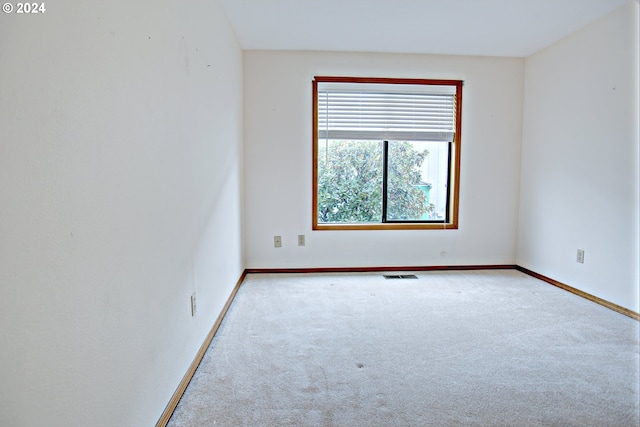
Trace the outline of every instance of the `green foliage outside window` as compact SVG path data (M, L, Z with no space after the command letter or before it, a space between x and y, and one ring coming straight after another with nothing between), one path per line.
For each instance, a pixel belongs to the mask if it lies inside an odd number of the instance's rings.
M323 223L345 223L382 222L383 177L383 141L328 141L319 144L318 163L318 222ZM419 189L418 185L422 184L420 168L428 154L427 150L417 151L410 142L391 141L389 145L387 187L387 220L420 220L426 214L434 210L434 206L428 203L424 192Z

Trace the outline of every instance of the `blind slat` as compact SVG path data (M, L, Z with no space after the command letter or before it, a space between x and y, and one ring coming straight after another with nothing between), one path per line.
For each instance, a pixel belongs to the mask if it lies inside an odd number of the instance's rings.
M318 87L318 129L320 138L339 139L372 139L452 141L455 130L455 95L450 93L443 93L442 88L437 88L431 93L423 88L420 93L398 92L388 93L371 91L361 92L352 88L338 89L332 84L330 88L324 89L321 82ZM452 87L454 93L456 87Z

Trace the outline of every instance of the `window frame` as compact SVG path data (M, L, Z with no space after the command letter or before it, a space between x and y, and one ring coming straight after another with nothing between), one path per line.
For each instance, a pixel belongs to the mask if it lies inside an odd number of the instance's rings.
M459 80L395 78L347 77L325 76L314 76L312 83L312 141L313 163L312 208L312 230L413 230L422 229L429 230L458 229L460 181L461 124L462 114L462 89L463 81ZM450 144L449 159L449 192L448 221L438 222L401 221L370 223L319 223L318 218L318 164L319 142L318 119L318 83L355 83L413 85L444 85L456 87L455 132Z

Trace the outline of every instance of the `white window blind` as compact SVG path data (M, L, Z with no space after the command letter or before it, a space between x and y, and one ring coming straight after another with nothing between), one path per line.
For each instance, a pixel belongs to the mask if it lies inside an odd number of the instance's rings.
M318 82L318 130L320 139L374 140L431 141L452 141L456 127L455 123L456 111L456 87L441 85L395 85L360 83L328 83Z

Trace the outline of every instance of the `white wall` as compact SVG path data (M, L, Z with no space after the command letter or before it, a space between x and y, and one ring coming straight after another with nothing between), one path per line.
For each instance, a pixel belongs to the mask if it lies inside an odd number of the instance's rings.
M216 1L173 1L46 2L47 11L41 15L0 14L0 347L0 426L148 426L156 423L243 270L241 220L242 56L222 10ZM198 292L199 311L195 319L190 316L189 297L193 290Z
M638 181L638 4L631 0L626 6L526 59L521 191L517 263L522 266L627 308L638 311ZM577 248L585 250L585 264L575 263Z
M390 54L244 51L245 212L245 253L247 268L310 267L411 266L478 264L511 264L515 261L520 155L524 60L520 59ZM314 75L464 79L463 95L460 208L459 229L442 231L425 230L411 231L311 231L312 213L312 120L311 83ZM297 234L306 234L306 247L298 248L296 239ZM273 248L273 235L282 235L283 248Z

